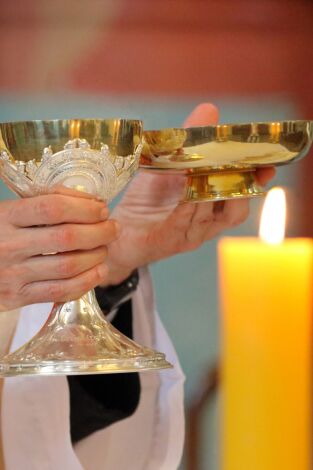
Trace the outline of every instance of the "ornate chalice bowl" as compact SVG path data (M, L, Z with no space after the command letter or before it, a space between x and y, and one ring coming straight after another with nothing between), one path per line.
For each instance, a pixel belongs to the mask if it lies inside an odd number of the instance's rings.
M30 197L50 192L52 187L60 185L84 191L104 200L109 201L120 192L138 168L142 145L142 122L137 120L109 119L69 119L71 120L30 121L6 123L0 123L0 176L10 189L22 197ZM98 305L93 290L79 299L64 303L55 304L45 324L35 337L16 351L0 359L0 376L27 375L59 375L109 373L151 370L171 367L163 354L141 346L124 336L109 323Z
M185 190L181 200L195 202L220 200L260 196L265 192L259 185L256 179L256 169L260 167L287 164L306 155L312 142L313 130L312 121L299 120L295 121L264 122L241 124L226 124L182 129L178 128L145 131L141 162L143 168L166 173L178 173L186 176Z

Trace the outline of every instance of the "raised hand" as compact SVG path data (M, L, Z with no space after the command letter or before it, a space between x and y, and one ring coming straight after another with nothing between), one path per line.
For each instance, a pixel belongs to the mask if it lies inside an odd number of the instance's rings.
M108 260L110 270L109 283L117 283L127 277L133 269L161 259L198 248L202 243L215 237L221 232L241 223L247 218L249 211L249 199L231 200L216 203L212 202L200 203L179 203L184 184L184 176L158 174L141 170L130 184L122 200L111 215L120 223L122 231L119 239L109 245ZM216 107L211 104L202 104L194 110L185 122L185 127L217 124L218 114ZM257 171L257 177L260 184L264 185L273 177L275 172L273 168L264 168Z

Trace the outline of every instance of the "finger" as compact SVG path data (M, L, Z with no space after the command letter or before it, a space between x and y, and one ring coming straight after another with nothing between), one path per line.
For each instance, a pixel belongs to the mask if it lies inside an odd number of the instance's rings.
M191 222L190 228L188 229L187 236L188 240L193 244L197 245L201 243L206 240L214 222L214 215L213 210L214 204L211 202L205 202L196 204L196 209Z
M188 242L187 237L187 232L191 222L194 213L196 209L196 205L192 203L179 203L166 219L161 224L157 224L155 229L150 232L148 243L155 248L155 251L158 255L156 259L168 256L173 254L172 240L175 240L175 245L174 252L178 253L182 251ZM166 239L164 236L163 230L166 225Z
M86 271L103 262L107 255L107 249L104 245L93 250L74 252L70 252L62 254L48 255L42 256L37 256L30 258L24 263L18 267L18 273L22 283L30 283L40 281L65 279L74 277Z
M217 206L218 210L214 210L214 222L211 226L207 234L206 240L209 240L215 237L221 232L225 230L230 229L240 224L245 221L249 214L249 199L236 199L238 200L231 199L233 200L222 201L225 203Z
M258 183L264 186L272 179L273 179L276 173L276 171L274 167L265 167L263 168L258 168L256 171L256 176Z
M215 217L215 221L225 224L225 226L230 227L236 226L236 225L240 224L245 221L249 214L249 201L246 197L242 199L232 199L224 201L224 203L222 211L215 212L214 219Z
M25 304L31 303L52 302L64 302L77 299L96 286L107 282L108 274L108 267L102 263L72 278L52 281L48 281L36 282L24 285L20 290L19 294L25 300Z
M196 210L196 204L192 203L185 202L177 205L167 218L166 223L169 231L173 232L174 237L177 238L177 234L187 234L188 229L190 225ZM169 233L169 237L171 236Z
M101 199L92 194L88 193L84 191L74 190L76 189L66 187L62 185L56 185L48 189L49 194L58 194L70 196L87 199L92 199L99 200Z
M202 103L196 107L186 119L184 123L184 127L204 126L211 125L215 125L218 123L219 115L218 110L213 104L209 103Z
M15 257L25 259L32 256L48 253L56 253L80 250L90 250L110 243L118 238L120 231L119 225L113 219L95 224L64 224L51 227L46 227L26 228L20 231L22 234L19 243L15 242Z
M52 225L66 223L80 223L84 224L95 223L108 218L109 212L107 206L102 202L92 199L84 199L70 196L66 196L57 194L53 194L18 200L13 202L9 215L9 221L14 225L20 227L29 227L39 225Z

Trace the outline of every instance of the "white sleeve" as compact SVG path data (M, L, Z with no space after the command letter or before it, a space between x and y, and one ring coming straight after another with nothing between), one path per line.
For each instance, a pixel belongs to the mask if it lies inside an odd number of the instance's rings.
M156 311L152 283L147 269L141 269L139 287L133 297L133 328L135 341L165 353L168 361L173 364L175 368L156 372L140 372L141 394L139 405L133 415L91 435L77 443L74 449L71 443L69 417L69 392L66 377L18 377L6 379L3 394L2 429L6 470L15 470L19 468L26 470L55 470L59 469L74 470L101 470L105 469L134 470L177 470L182 454L184 435L183 387L184 379L175 351ZM28 306L23 308L11 349L15 349L33 336L44 322L50 309L50 305Z

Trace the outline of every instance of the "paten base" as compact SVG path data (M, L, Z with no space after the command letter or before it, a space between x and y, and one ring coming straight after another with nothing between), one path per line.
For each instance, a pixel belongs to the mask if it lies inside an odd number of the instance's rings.
M249 170L227 171L204 173L195 173L188 175L184 193L182 199L183 202L197 202L216 201L232 199L258 197L264 195L265 192L261 186L256 182L256 172L250 169Z

